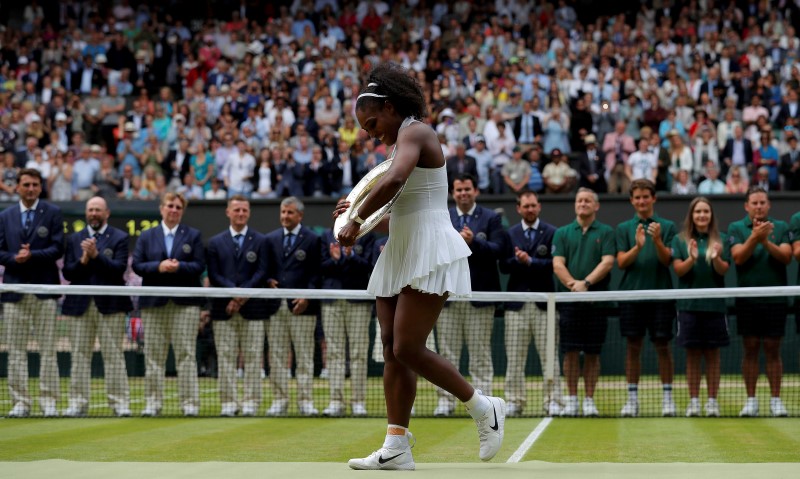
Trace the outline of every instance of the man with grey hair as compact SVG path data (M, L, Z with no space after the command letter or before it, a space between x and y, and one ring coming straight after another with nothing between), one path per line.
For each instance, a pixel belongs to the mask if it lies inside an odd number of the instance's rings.
M302 416L313 416L319 414L313 403L312 393L313 379L314 334L319 302L303 298L285 298L269 322L267 334L269 350L270 380L273 391L273 402L267 412L268 416L285 416L288 410L290 369L287 364L293 346L295 351L298 409ZM277 288L298 289L319 289L321 282L320 270L322 242L319 236L301 224L304 212L304 204L297 197L291 196L282 200L280 210L281 227L266 235L266 242L273 255L270 262L276 266L276 277L267 279L268 286Z

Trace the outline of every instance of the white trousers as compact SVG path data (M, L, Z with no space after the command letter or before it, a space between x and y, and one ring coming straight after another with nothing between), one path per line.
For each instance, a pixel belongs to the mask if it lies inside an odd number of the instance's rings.
M165 367L170 343L172 344L176 362L178 377L178 394L181 407L193 406L199 408L199 392L196 353L196 342L199 328L200 308L196 306L177 305L170 301L165 306L142 309L142 322L144 331L146 372L145 395L148 406L160 409L163 405Z
M322 314L323 328L327 345L327 365L329 373L330 393L330 400L343 402L346 367L346 358L347 348L349 343L352 396L352 403L364 403L366 399L367 375L367 355L369 343L368 332L372 309L372 303L354 303L343 300L335 300L333 303L322 303Z
M525 303L521 310L517 311L505 310L505 343L507 358L507 367L505 381L505 397L508 403L517 405L520 411L524 409L527 401L524 372L530 342L532 338L542 367L545 368L546 348L547 312L539 309L534 303ZM556 324L555 333L555 371L553 384L543 391L543 407L546 412L551 401L562 405L561 380L561 369L558 361L559 341L559 329Z
M32 405L28 387L28 363L27 356L29 338L37 341L40 358L39 385L40 406L55 406L60 396L60 386L55 343L56 303L55 299L40 299L31 294L25 294L18 303L4 303L4 318L8 348L8 383L12 404L23 403L30 409Z
M246 320L238 312L228 320L216 320L213 324L218 359L219 375L218 379L220 400L222 407L239 404L257 408L261 405L262 398L262 391L261 374L263 355L263 342L265 331L265 325L263 320ZM243 394L240 402L237 387L237 361L240 350L244 361L244 379Z
M466 344L469 355L469 373L474 387L481 390L485 395L491 395L494 373L491 352L491 337L495 307L478 308L467 302L458 301L450 304L442 310L436 327L439 350L440 354L458 368L463 345ZM438 398L450 401L451 405L455 407L455 398L447 391L437 388Z
M91 300L87 310L82 316L70 317L71 329L70 335L72 348L71 357L71 377L69 397L70 406L85 408L90 402L91 363L96 338L98 338L103 357L104 376L109 406L114 410L129 408L129 384L123 349L126 316L123 312L105 315L101 314L96 307L94 300Z
M273 401L288 401L289 395L289 388L290 368L288 364L292 345L294 346L296 366L296 375L298 391L297 396L297 401L312 401L314 341L314 331L316 323L316 317L312 315L295 315L288 309L286 301L282 301L281 307L269 320L267 336L269 349L270 373L270 383L273 390Z

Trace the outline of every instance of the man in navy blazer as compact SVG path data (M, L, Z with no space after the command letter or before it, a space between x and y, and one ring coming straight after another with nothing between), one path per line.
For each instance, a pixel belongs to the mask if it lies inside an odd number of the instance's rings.
M281 300L281 305L270 321L267 334L268 338L270 373L270 382L273 389L273 402L266 414L270 416L281 416L286 414L289 397L288 381L290 374L288 364L292 344L295 351L298 407L301 415L308 416L318 415L318 410L314 407L312 395L314 356L314 332L319 306L318 301L297 298ZM266 240L271 248L273 260L277 266L277 277L268 279L268 284L273 287L301 289L317 289L320 285L321 241L319 236L302 224L304 205L298 198L290 196L281 201L280 220L282 227L268 233Z
M264 322L276 310L277 302L254 298L237 297L233 298L212 298L210 312L213 325L219 368L218 381L222 416L234 416L240 409L243 416L255 416L262 401L261 375L263 354ZM250 204L245 196L235 195L228 199L226 214L230 223L229 227L210 239L207 249L208 276L211 287L236 288L265 288L267 278L275 276L275 263L270 260L264 236L248 226L250 215ZM240 349L244 360L244 380L243 395L239 401L236 371Z
M323 410L323 415L335 417L345 415L344 391L346 368L347 347L349 343L349 351L351 378L351 409L353 416L366 416L367 358L369 343L368 333L374 301L338 299L340 300L322 300L321 311L323 329L327 347L327 367L329 372L330 402L327 408ZM366 290L373 268L374 236L371 232L358 239L355 245L348 247L341 246L335 238L332 229L327 229L322 237L321 258L322 289L335 289Z
M63 315L72 317L70 331L71 347L71 378L68 408L64 414L70 417L81 417L87 415L90 399L91 364L95 341L97 337L103 353L106 389L109 405L118 417L130 416L129 386L123 348L127 313L132 310L132 304L129 296L111 296L67 295L62 308ZM97 195L86 202L86 228L69 236L66 248L63 271L64 277L74 285L94 285L121 286L126 285L124 275L127 269L129 249L129 234L107 224L110 212L106 201Z
M499 214L475 204L479 193L475 177L465 174L454 176L452 194L457 206L449 208L452 224L460 233L472 251L469 261L472 291L501 291L497 263L501 256L505 235ZM491 336L496 304L487 302L453 302L445 305L437 324L437 338L441 355L457 366L465 342L469 353L469 373L475 386L486 394L491 395L494 372L491 351ZM455 408L455 398L443 389L437 389L439 400L434 412L434 416L450 416Z
M5 267L3 282L7 284L60 284L60 279L56 262L62 256L64 247L62 211L54 205L39 199L43 182L40 171L33 169L21 169L17 176L17 193L20 199L19 204L10 206L0 214L0 264ZM40 362L39 381L39 405L45 417L58 416L56 404L60 396L60 389L55 344L56 296L9 293L2 293L0 300L4 305L4 314L8 336L8 386L13 405L8 417L27 417L30 413L32 402L28 387L28 373L27 348L29 332L33 329L39 346Z
M521 222L509 227L505 251L500 263L500 271L509 275L507 290L511 292L554 292L552 257L552 242L556 228L540 219L541 205L537 193L524 190L517 198L517 212L522 218ZM526 405L525 366L529 345L532 338L542 367L545 363L547 314L545 303L509 302L505 304L505 342L507 361L505 388L508 415L512 417L521 415ZM544 413L553 416L560 415L562 407L560 368L557 361L554 382L543 394ZM556 328L556 343L558 347L558 328Z
M199 392L195 354L201 306L206 302L199 291L196 297L168 297L142 296L139 300L145 337L145 350L146 372L145 386L146 406L141 415L151 417L159 415L163 405L164 376L169 344L172 343L177 365L179 401L185 416L196 416L199 412ZM142 277L142 285L163 287L168 293L170 287L200 287L205 265L204 250L200 231L180 223L187 203L181 194L165 193L160 205L161 224L142 233L135 247L132 265L134 272Z

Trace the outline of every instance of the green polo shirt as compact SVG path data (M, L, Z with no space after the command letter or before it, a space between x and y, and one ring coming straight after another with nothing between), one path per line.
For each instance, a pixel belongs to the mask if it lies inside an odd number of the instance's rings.
M619 287L620 290L673 289L671 274L668 265L664 265L659 262L652 236L646 235L645 243L632 264L623 269ZM652 221L661 224L661 235L663 242L669 248L676 234L676 227L674 222L660 217L656 215L644 220L635 215L632 219L619 224L616 229L616 249L621 252L629 251L636 243L635 236L638 225L641 224L646 228Z
M787 266L771 256L767 250L762 244L757 244L751 256L744 264L736 266L737 280L737 286L744 287L787 286ZM748 215L744 219L731 223L728 229L728 240L731 250L735 245L744 244L752 233L753 223ZM766 219L774 224L774 230L769 237L769 241L777 245L790 242L789 225L785 222L770 217ZM764 297L752 299L756 301L766 301L775 303L786 302L786 297Z
M791 217L790 222L790 236L789 238L792 243L800 241L800 211ZM798 275L797 282L800 286L800 268L798 268ZM798 300L796 299L794 304L798 304Z
M593 271L601 261L602 257L608 255L615 255L616 251L614 245L614 232L611 227L598 221L594 221L584 233L580 224L576 220L568 225L558 228L554 235L552 246L552 255L563 257L567 268L571 275L577 279L583 279ZM610 280L610 274L603 279L589 288L593 291L607 291ZM561 292L570 291L556 278L556 291Z
M678 289L725 288L724 276L717 273L712 264L708 263L705 257L708 247L708 235L704 233L698 233L695 239L698 245L698 257L691 270L683 276L678 278ZM724 298L706 298L704 299L678 299L677 304L678 311L693 311L726 313L726 302ZM676 235L671 243L673 259L685 260L689 258L687 241L680 235ZM724 245L721 256L723 260L729 261L729 250L724 239L726 237L725 233L720 233L720 239Z

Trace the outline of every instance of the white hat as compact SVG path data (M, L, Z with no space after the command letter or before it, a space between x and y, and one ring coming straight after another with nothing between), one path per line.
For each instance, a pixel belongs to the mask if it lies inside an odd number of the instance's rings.
M133 132L137 131L136 127L134 123L129 121L124 124L124 131L127 132Z
M95 62L99 64L102 64L107 62L107 58L105 54L101 53L98 53L95 57Z
M440 112L439 117L444 118L444 117L448 117L455 118L455 114L451 108L446 108Z
M246 51L256 56L260 55L264 52L264 47L263 43L257 40L254 40L249 44Z
M67 120L67 116L66 114L62 112L58 112L55 116L55 121L65 121Z
M584 143L588 145L589 144L596 144L596 139L595 135L591 134L589 134L584 137Z
M182 121L186 121L186 118L183 114L179 113L178 113L173 116L173 121L177 121L181 120Z
M31 114L28 118L29 123L37 122L41 122L42 121L40 116L39 115L34 113L35 114Z
M98 145L96 144L94 144L90 146L89 150L94 153L97 153L102 152L102 148Z
M25 56L20 56L18 59L18 64L23 65L28 63L28 58Z

